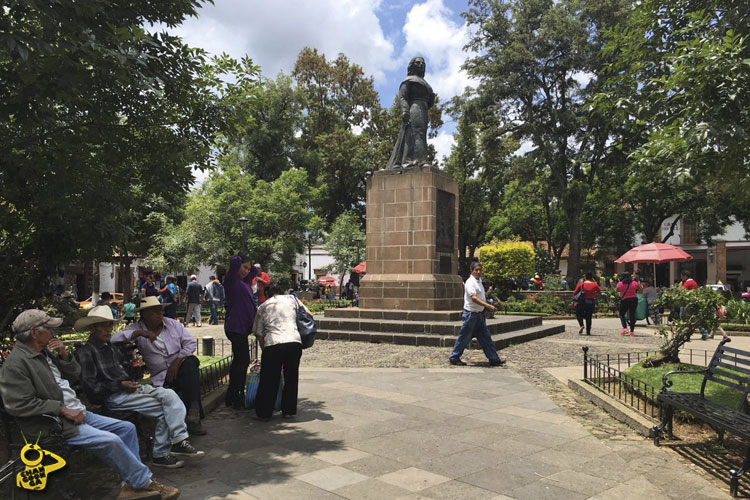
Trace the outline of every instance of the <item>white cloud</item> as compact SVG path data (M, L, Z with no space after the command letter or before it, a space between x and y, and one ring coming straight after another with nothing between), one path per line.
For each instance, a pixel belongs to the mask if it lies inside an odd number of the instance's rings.
M443 0L428 0L412 7L408 14L403 30L406 40L401 59L405 62L417 55L425 57L427 65L426 79L444 102L456 95L462 94L466 86L475 86L461 66L469 55L462 49L470 39L468 26L454 21L454 14L444 5Z
M433 139L428 139L428 142L435 147L438 161L442 164L445 158L450 157L451 149L454 143L453 133L451 133L444 131L440 131L437 137Z
M291 71L298 54L306 46L316 48L331 59L343 52L352 61L361 65L368 75L372 75L379 81L385 80L385 72L393 68L395 63L393 59L394 45L384 34L375 11L379 5L379 0L318 0L314 2L295 0L277 0L273 2L259 2L218 0L214 5L206 5L200 9L198 19L190 18L172 32L182 37L189 45L201 47L213 54L228 53L238 59L246 54L259 66L267 77L274 77L280 70Z

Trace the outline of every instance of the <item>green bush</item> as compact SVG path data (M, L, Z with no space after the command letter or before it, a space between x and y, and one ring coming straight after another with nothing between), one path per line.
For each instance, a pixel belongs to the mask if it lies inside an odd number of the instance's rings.
M726 303L727 320L733 323L750 324L750 303L745 301L732 299Z
M536 295L533 299L519 300L514 296L510 296L503 304L503 310L511 312L538 313L553 315L566 314L566 301L559 297L542 292Z
M477 254L483 266L483 275L488 279L494 282L499 282L511 277L516 277L524 275L530 275L534 273L535 263L535 253L532 247L527 243L519 241L503 241L501 242L496 242L480 247Z

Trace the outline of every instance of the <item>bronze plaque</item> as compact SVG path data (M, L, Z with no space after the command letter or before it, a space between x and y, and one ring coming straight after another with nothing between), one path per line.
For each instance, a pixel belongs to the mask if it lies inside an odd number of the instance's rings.
M453 253L454 249L455 223L455 195L445 191L437 190L436 223L436 250L439 252L448 252Z

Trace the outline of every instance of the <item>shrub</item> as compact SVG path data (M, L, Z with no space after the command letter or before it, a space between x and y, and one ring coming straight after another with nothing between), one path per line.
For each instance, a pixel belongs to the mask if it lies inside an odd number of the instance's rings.
M740 300L735 300L733 299L728 301L726 306L727 316L727 320L735 323L750 324L750 303Z
M516 277L533 274L535 266L535 253L532 247L527 243L519 241L504 241L500 242L496 242L480 247L478 251L478 256L483 265L483 275L488 279L494 282L499 282L511 277Z

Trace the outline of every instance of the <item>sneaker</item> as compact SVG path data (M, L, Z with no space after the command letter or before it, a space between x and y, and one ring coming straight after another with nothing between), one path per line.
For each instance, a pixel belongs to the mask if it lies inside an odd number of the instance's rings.
M202 451L198 450L191 445L188 439L186 439L178 443L172 445L171 449L171 453L176 455L183 456L203 456L205 453Z
M635 334L634 331L630 331L629 333L632 338Z
M499 359L495 361L490 361L489 364L490 366L495 367L500 366L504 366L506 363L506 361L502 359Z
M630 331L626 328L624 328L620 333L621 336L627 335L629 332Z
M154 457L152 461L152 465L171 469L180 468L184 466L184 462L175 458L175 457L171 455L167 455L163 457Z
M449 359L450 364L456 366L467 366L467 363L464 362L460 359Z

